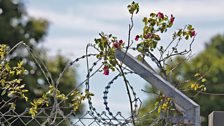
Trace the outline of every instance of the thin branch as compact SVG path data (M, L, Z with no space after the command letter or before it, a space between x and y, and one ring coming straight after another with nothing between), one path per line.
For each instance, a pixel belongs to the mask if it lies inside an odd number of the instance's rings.
M214 96L224 96L224 93L218 93L206 92L198 92L201 94Z
M134 116L134 113L132 104L132 100L130 92L128 85L127 80L124 73L122 68L122 64L118 66L120 67L119 68L120 70L125 83L126 90L128 95L130 106L131 112L131 116L133 124L135 126L135 122L133 114Z

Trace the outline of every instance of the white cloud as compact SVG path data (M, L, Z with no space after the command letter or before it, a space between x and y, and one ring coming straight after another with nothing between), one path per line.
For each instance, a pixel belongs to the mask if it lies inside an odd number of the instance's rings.
M113 2L111 3L103 3L99 4L99 3L92 5L93 4L88 4L79 8L83 15L84 14L85 14L92 18L100 20L112 20L110 21L119 20L124 20L129 18L129 14L127 9L123 2ZM73 10L69 11L72 12L72 11Z
M124 37L127 32L127 25L122 25L121 22L125 22L129 19L127 10L126 6L119 3L113 3L113 2L109 5L105 2L103 3L96 3L93 5L88 4L84 6L76 8L77 9L71 8L65 9L62 11L54 11L50 8L46 9L38 9L34 7L28 9L29 14L38 17L42 17L46 18L53 24L54 30L64 29L69 31L73 31L77 33L81 30L84 35L78 36L71 36L57 35L51 34L47 38L45 43L46 47L50 48L54 53L61 49L63 53L79 55L84 54L85 47L88 42L92 42L93 39L98 32L104 31L108 33L115 33ZM224 11L222 11L224 5L224 1L203 1L205 2L191 0L187 1L178 1L176 0L172 2L170 1L162 1L150 2L148 1L140 2L140 12L138 16L137 15L137 20L140 21L142 17L147 16L151 12L156 12L160 11L169 14L173 13L176 17L176 21L178 27L190 23L196 26L198 34L197 41L203 42L207 40L213 35L223 31L224 25L215 23L215 22L223 20ZM196 51L199 51L203 49L203 46L199 46L202 48L196 48ZM141 30L137 23L137 29L134 30ZM120 22L113 22L114 20L118 20ZM111 20L111 22L107 22ZM95 33L94 35L91 33Z
M86 41L79 37L49 37L47 38L45 43L43 43L44 46L48 48L51 52L53 54L58 53L56 52L61 51L62 54L65 54L71 56L80 56L84 54L85 54L85 48L88 43L88 41Z
M152 2L154 3L146 2L142 4L141 5L143 10L140 15L143 16L147 15L150 12L161 12L159 11L169 14L173 14L178 17L180 17L186 19L192 19L196 21L201 19L202 20L206 21L211 20L215 20L224 19L224 17L221 15L224 15L223 6L224 8L224 1L218 0L220 1L197 1L193 0L183 1L176 1L178 0L171 2L172 1L167 1L163 0L165 1Z
M45 18L51 22L54 27L57 27L61 29L66 29L81 30L89 32L94 32L105 29L106 30L110 29L108 30L114 31L119 30L119 24L107 23L104 22L99 20L96 20L88 18L88 15L82 15L82 13L78 14L80 15L75 15L71 13L61 12L54 12L49 9L50 10L43 10L32 8L28 8L28 14L37 17L41 17Z

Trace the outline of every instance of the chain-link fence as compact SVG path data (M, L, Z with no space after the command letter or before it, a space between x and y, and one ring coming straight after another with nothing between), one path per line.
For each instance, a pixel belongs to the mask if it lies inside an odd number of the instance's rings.
M142 106L141 100L137 96L134 88L128 80L127 81L126 75L131 74L137 74L133 70L124 65L120 65L118 74L112 77L112 78L105 86L103 93L103 103L105 110L101 112L97 111L92 101L92 97L95 92L91 93L90 88L90 81L93 76L100 72L102 73L102 67L105 73L105 66L103 67L102 63L104 63L101 58L96 58L97 55L93 53L88 53L88 48L90 47L96 49L94 44L87 45L87 49L86 54L78 58L73 61L68 63L67 65L61 72L56 80L53 80L50 73L47 68L34 52L28 46L23 43L19 43L15 48L22 47L26 49L44 75L44 76L48 83L48 90L39 97L39 99L32 98L29 103L23 94L22 89L19 96L12 92L12 94L4 95L11 92L7 89L4 85L1 90L0 113L0 122L1 126L102 126L133 126L139 126L159 124L170 124L174 122L177 124L184 122L181 114L176 114L181 116L181 119L174 121L168 116L158 116L157 107L152 110L144 110L144 114L139 114ZM125 115L120 112L115 112L110 108L108 104L109 93L114 83L118 78L123 79L128 97L129 103L130 112L129 116ZM60 81L67 70L74 64L81 60L86 60L87 70L87 74L85 79L81 82L73 89L68 89L68 93L64 94L59 90ZM87 102L88 109L84 111L79 109L80 105L81 107L84 100ZM81 87L85 87L83 92L80 91ZM16 88L19 86L10 87L10 83L8 88ZM90 63L90 58L93 58ZM24 97L22 99L20 95ZM170 103L174 103L171 100ZM157 114L151 114L155 112ZM127 57L126 52L125 55Z
M11 107L11 103L10 103L12 99L8 100L2 100L0 103L1 107L0 108L0 122L1 126L102 126L100 125L107 126L112 126L110 125L117 126L122 126L120 125L127 126L132 125L132 119L131 117L125 118L122 114L121 112L118 112L112 116L105 111L101 113L93 112L95 111L90 111L82 112L82 114L78 114L73 111L68 111L66 112L67 109L70 110L72 109L63 107L59 108L45 107L39 109L38 112L35 117L33 117L29 114L29 110L27 107L24 111L20 112L19 113L20 110L15 109ZM51 111L54 109L54 113Z
M100 60L96 60L92 62L92 67L87 61L88 71L86 78L73 89L69 89L68 88L69 92L65 94L61 93L59 87L60 83L60 79L63 78L64 73L74 64L80 61L80 60L88 60L88 58L95 57L97 54L87 54L75 59L74 61L68 63L64 69L59 75L58 80L53 80L50 73L45 65L39 58L37 54L28 46L21 42L14 47L13 50L24 48L33 59L33 60L39 68L47 81L49 86L47 90L39 98L33 98L28 101L21 97L16 95L16 93L8 95L9 91L3 85L1 90L0 107L0 122L1 126L53 126L84 126L115 125L132 125L137 116L138 111L141 103L137 97L134 89L127 80L127 85L130 89L130 94L133 99L129 102L132 107L131 112L129 116L125 116L120 112L113 112L108 105L108 95L113 84L115 80L127 74L133 74L132 70L124 71L123 75L120 73L114 76L111 81L107 83L103 92L103 103L105 107L105 111L100 112L96 111L96 107L93 105L91 97L88 95L90 91L89 87L90 83L90 78L94 76L98 72L100 72L99 64ZM88 110L81 109L80 111L75 111L74 108L81 106L83 101L87 101ZM85 87L84 92L79 91L81 87ZM11 88L15 88L21 85L17 85L14 87L8 87ZM87 45L93 47L95 45ZM4 60L1 61L4 62ZM70 104L73 103L73 105Z

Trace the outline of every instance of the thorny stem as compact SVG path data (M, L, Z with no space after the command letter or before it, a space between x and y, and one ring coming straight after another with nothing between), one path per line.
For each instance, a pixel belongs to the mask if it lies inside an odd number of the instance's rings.
M128 95L130 106L131 112L131 116L133 124L135 126L134 113L132 104L132 100L129 87L128 86L127 80L124 73L122 68L122 64L120 65L118 65L123 78L125 83L126 89Z
M165 49L161 54L160 58L158 59L161 60L162 59L164 54L171 45L175 40L174 38L168 45Z
M167 46L166 48L161 55L159 59L160 60L164 59L163 58L164 53L166 52L171 45L176 39L175 37ZM175 47L176 47L180 44L179 43L182 38L183 37L180 37ZM187 26L186 26L182 29L185 30ZM175 50L171 51L173 52ZM171 54L172 54L172 53L171 53Z
M128 37L128 49L130 45L131 36L131 32L134 26L133 19L133 15L132 13L130 20L131 18L131 24L129 24L129 28Z
M163 62L167 59L173 56L178 55L184 55L190 52L191 51L191 47L194 41L195 37L196 36L194 36L190 44L190 47L188 51L186 51L186 50L179 53L177 53L173 54L174 50L171 51L173 52L166 54L168 55L164 58L162 57L163 55L171 45L176 39L176 38L173 39L166 48L162 54L159 60L161 62ZM178 40L177 44L174 46L176 48L179 44L180 40L182 40L182 38L181 36ZM185 30L187 26L186 26L182 29ZM185 54L182 54L183 53Z
M218 96L224 96L224 93L217 93L205 92L201 92L201 91L198 93L205 95Z
M90 45L87 45L86 48L86 57L87 71L87 83L89 84L89 77L90 73L89 66L89 61L87 56L88 54L88 49ZM86 85L87 86L87 90L89 90L89 85L88 86Z
M148 56L150 57L153 62L155 62L157 66L162 74L162 76L165 80L166 78L166 72L160 62L156 57L155 55L154 55L150 52L148 52Z
M125 83L126 88L129 99L130 106L131 112L131 116L133 124L135 126L135 123L134 117L133 113L134 115L133 109L131 96L127 81L127 80L124 73L122 67L122 63L124 62L121 62L121 65L118 65L120 70ZM123 59L125 58L127 53L130 46L131 40L131 32L134 26L133 19L133 14L131 14L131 19L130 17L131 23L130 25L129 23L128 38L128 43L127 48L125 52L125 55Z
M181 52L177 53L174 53L169 55L161 60L158 61L161 62L166 60L170 58L171 57L178 55L183 55L187 54L192 51L192 45L195 39L195 37L194 37L189 46L189 50L185 50Z
M123 60L126 56L126 52L127 53L129 48L131 44L131 32L134 26L133 18L133 14L132 13L130 20L131 20L131 24L129 24L128 37L128 43L125 53L125 57L124 55ZM121 63L121 65L122 65L122 64Z

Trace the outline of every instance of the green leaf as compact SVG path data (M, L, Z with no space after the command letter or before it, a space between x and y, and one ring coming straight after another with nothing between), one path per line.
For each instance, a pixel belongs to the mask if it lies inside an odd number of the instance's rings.
M16 104L14 103L9 103L10 107L10 109L15 110Z
M192 30L193 29L192 25L188 25L187 28L188 30Z
M151 18L152 17L155 17L157 15L154 13L150 13Z
M140 54L139 56L138 54L137 59L137 60L142 62L143 60L143 59Z
M23 61L21 61L16 65L20 68L21 68L23 64Z
M182 29L180 29L177 34L177 36L181 36L182 34Z
M1 96L5 95L6 93L6 89L2 91Z
M200 76L200 75L201 74L197 73L193 76L197 77Z
M134 2L134 1L130 4L132 5L128 5L128 10L130 14L134 14L135 11L136 15L139 11L139 4Z
M146 26L148 24L148 20L147 17L144 17L142 21L143 21Z
M204 77L201 81L204 83L207 81Z

